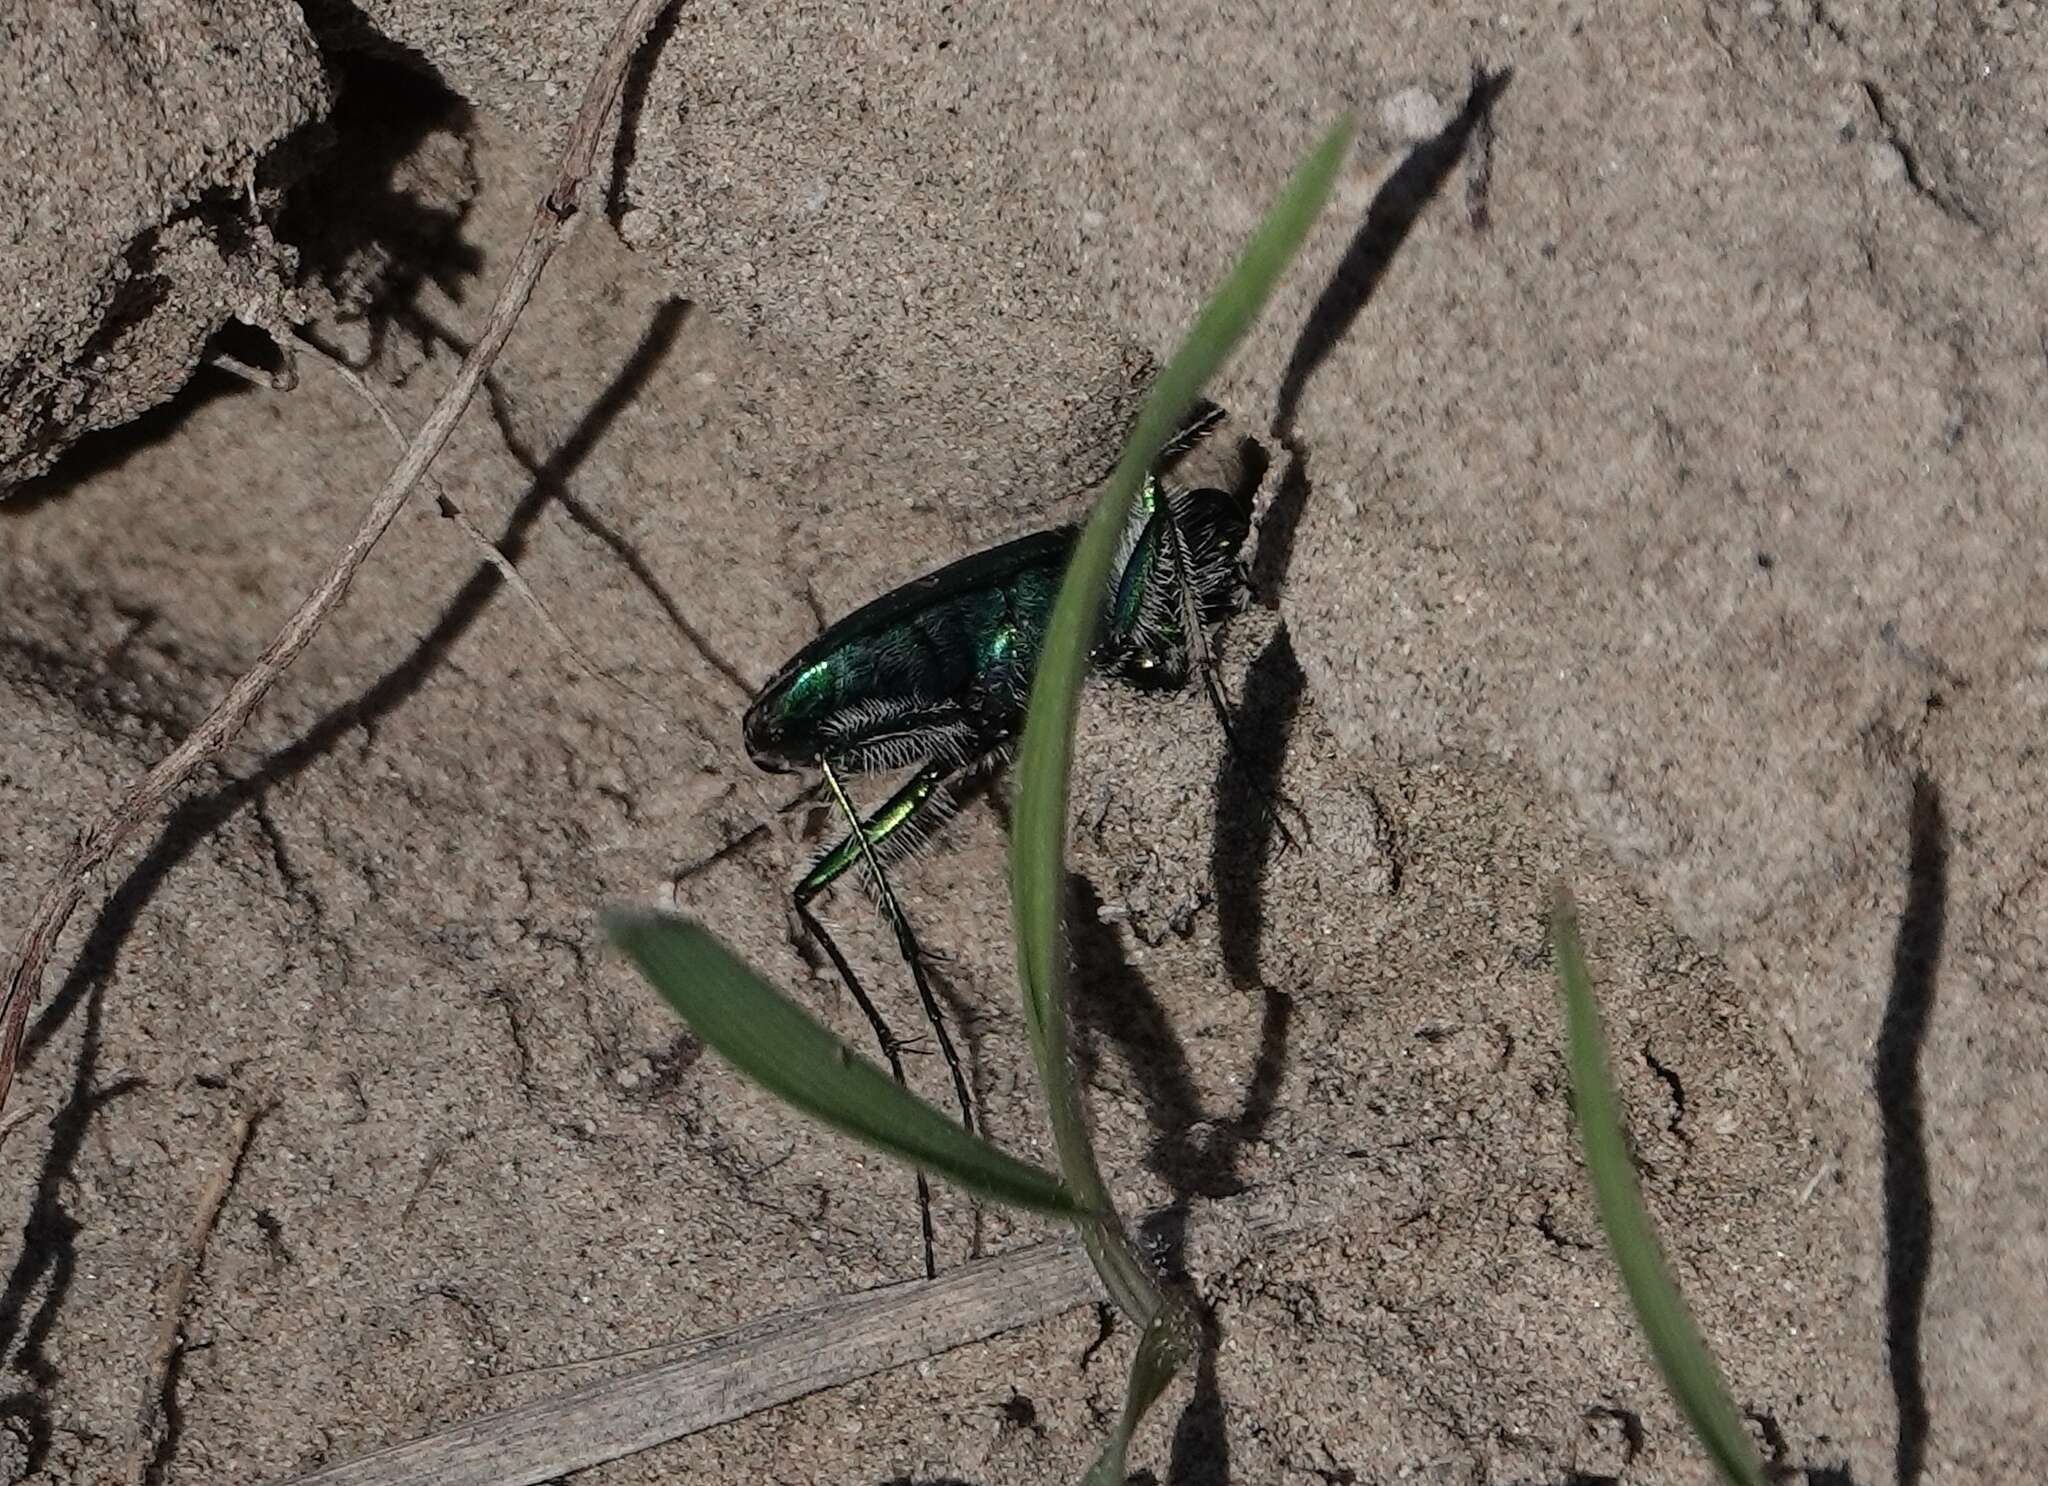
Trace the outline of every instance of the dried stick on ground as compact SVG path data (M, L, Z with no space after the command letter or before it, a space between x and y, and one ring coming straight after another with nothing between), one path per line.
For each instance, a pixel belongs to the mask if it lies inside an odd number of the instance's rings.
M796 1307L689 1343L672 1360L568 1394L452 1425L427 1436L293 1478L283 1486L533 1486L836 1386L917 1362L1104 1298L1101 1286L1072 1234L964 1266L932 1281L912 1281ZM1344 1156L1321 1163L1290 1181L1191 1209L1183 1256L1189 1274L1214 1274L1333 1222L1355 1227L1361 1215L1393 1210L1392 1184L1373 1156Z
M182 1329L184 1311L223 1203L248 1150L261 1109L246 1109L236 1118L225 1157L201 1195L184 1251L173 1264L161 1289L163 1310L143 1387L125 1478L133 1486L144 1486L154 1445L156 1425Z
M191 735L133 785L111 809L82 833L37 901L27 926L8 955L0 979L0 1111L11 1090L29 1012L38 998L44 970L60 935L96 873L141 824L155 820L198 769L218 757L345 595L353 576L445 443L507 340L545 267L578 209L577 199L591 172L599 139L617 100L630 61L659 11L673 0L634 0L613 33L589 82L554 184L537 208L535 221L478 339L353 535L312 594L295 611L248 672L238 679Z

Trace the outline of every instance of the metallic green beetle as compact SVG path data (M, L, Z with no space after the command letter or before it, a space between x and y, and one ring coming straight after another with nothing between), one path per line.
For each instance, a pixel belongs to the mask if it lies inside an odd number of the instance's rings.
M974 1124L966 1076L927 976L923 954L886 878L885 865L915 849L951 809L951 789L1005 762L1023 725L1032 677L1077 528L1070 526L1026 536L966 557L884 594L826 629L770 678L744 716L743 741L755 765L772 772L818 771L850 828L795 884L791 894L801 922L822 946L859 1004L899 1082L903 1079L900 1044L809 905L820 893L858 864L892 928L950 1071L964 1124ZM1135 501L1112 572L1092 663L1097 671L1140 686L1177 690L1198 670L1228 734L1227 710L1209 664L1205 631L1239 609L1248 586L1239 555L1249 533L1253 490L1185 489L1166 482L1167 469L1221 420L1221 409L1201 403L1157 462ZM856 812L839 777L914 766L913 775L865 819ZM927 1274L935 1271L928 1190L918 1177Z

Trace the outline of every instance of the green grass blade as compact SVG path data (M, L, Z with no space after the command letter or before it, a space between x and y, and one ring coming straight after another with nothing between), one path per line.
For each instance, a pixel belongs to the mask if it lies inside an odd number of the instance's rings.
M1117 538L1141 481L1195 399L1255 320L1323 207L1352 134L1349 115L1332 127L1303 163L1150 391L1117 467L1071 557L1041 651L1019 756L1011 851L1013 918L1027 1022L1065 1180L1081 1201L1106 1216L1081 1228L1089 1253L1116 1303L1142 1325L1152 1324L1163 1300L1114 1222L1113 1207L1096 1165L1069 1061L1065 1018L1064 861L1073 734L1080 686L1087 667Z
M1566 1017L1575 1115L1602 1224L1642 1330L1672 1396L1728 1486L1763 1486L1764 1475L1748 1430L1670 1274L1641 1194L1620 1119L1618 1096L1609 1075L1606 1044L1579 937L1575 910L1567 890L1559 887L1553 907L1552 938L1558 980Z
M1194 1349L1194 1325L1183 1307L1176 1303L1161 1306L1142 1332L1127 1382L1125 1401L1117 1424L1083 1480L1082 1486L1125 1486L1129 1443L1139 1423L1161 1395Z
M745 1075L792 1106L872 1146L997 1202L1074 1219L1087 1218L1091 1209L1053 1175L1007 1155L901 1087L885 1071L859 1056L802 1008L764 981L705 929L687 919L646 909L607 912L604 930L705 1043Z

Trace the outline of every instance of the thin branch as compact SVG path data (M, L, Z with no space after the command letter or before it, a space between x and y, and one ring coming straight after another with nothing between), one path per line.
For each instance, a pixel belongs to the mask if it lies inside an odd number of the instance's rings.
M165 1276L163 1310L144 1383L124 1479L134 1486L143 1486L147 1474L159 1412L164 1403L173 1356L178 1349L185 1308L224 1201L250 1145L262 1109L244 1109L234 1124L225 1157L201 1194L184 1250Z
M80 835L53 879L44 888L0 975L0 1111L12 1087L29 1012L39 996L44 971L61 932L107 859L145 822L153 821L199 769L219 756L343 598L356 572L449 437L506 342L547 263L565 236L591 169L601 133L616 102L629 62L656 15L669 0L634 0L615 29L590 79L555 181L537 208L534 221L478 340L329 571L242 677L236 681L189 737L135 783L115 805Z

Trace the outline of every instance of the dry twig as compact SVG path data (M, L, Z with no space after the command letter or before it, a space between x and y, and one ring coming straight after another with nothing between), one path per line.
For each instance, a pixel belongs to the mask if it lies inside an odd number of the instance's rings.
M200 1196L184 1252L172 1263L162 1287L163 1309L143 1388L124 1478L135 1486L142 1486L148 1470L159 1409L164 1399L172 1359L178 1348L185 1307L204 1258L206 1247L234 1178L248 1150L261 1110L247 1109L237 1117L224 1159Z
M555 181L537 208L535 220L478 339L333 565L244 675L237 680L193 732L80 835L39 898L0 975L0 1111L11 1091L29 1012L40 994L42 977L60 934L106 860L144 823L153 820L201 767L218 757L343 598L356 572L447 440L518 321L542 272L578 211L578 197L591 172L599 138L617 102L630 61L657 14L671 0L632 0L591 76Z
M1056 1315L1104 1297L1100 1282L1083 1258L1079 1241L1072 1234L963 1266L932 1281L912 1281L808 1304L685 1343L671 1360L561 1396L449 1426L431 1435L294 1478L284 1486L532 1486L832 1387L904 1366ZM1190 1274L1218 1273L1266 1251L1282 1240L1393 1207L1386 1178L1372 1158L1345 1156L1312 1168L1293 1181L1196 1207L1189 1215L1185 1259Z

